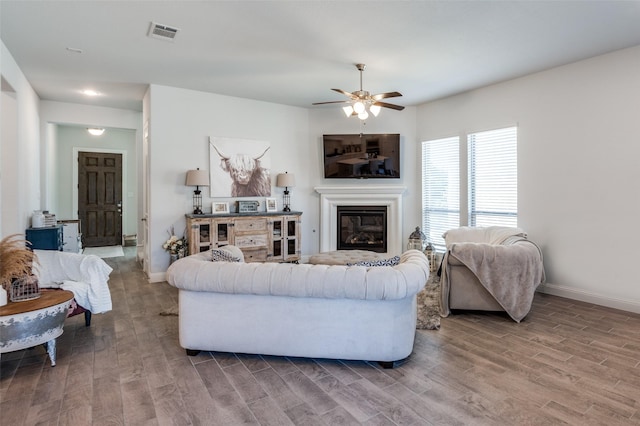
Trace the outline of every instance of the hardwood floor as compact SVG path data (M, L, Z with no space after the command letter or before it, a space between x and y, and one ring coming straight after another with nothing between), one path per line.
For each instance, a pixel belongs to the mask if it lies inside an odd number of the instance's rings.
M148 284L128 250L128 257L106 259L114 269L110 282L114 311L93 316L92 325L86 328L81 315L66 320L64 333L58 340L57 366L52 369L42 346L2 355L0 373L0 425L140 425L144 424L211 425L538 425L555 424L588 425L619 425L640 424L640 316L551 296L537 294L531 314L519 325L500 314L467 313L443 318L440 331L417 330L414 354L406 363L392 370L382 370L376 363L203 352L195 357L188 357L178 343L178 317L158 315L177 303L177 291L165 283Z

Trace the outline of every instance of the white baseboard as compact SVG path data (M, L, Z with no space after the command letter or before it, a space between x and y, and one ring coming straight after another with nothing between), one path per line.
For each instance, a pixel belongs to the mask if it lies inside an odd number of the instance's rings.
M547 283L540 286L537 290L543 293L594 304L635 313L640 313L640 301L631 301L608 297L603 295L582 290L571 287Z
M149 283L154 283L159 282L166 281L166 272L159 272L157 273L152 273L150 274L148 279Z

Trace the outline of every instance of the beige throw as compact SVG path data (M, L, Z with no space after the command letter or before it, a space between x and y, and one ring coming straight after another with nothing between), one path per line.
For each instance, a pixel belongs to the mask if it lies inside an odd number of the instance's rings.
M453 243L445 256L452 256L461 262L477 277L479 281L503 308L514 321L519 322L527 315L531 307L535 291L539 284L544 283L545 277L541 252L536 244L522 237L510 237L498 245L482 243ZM448 299L449 288L448 275L445 270L442 282L442 310L444 315L449 314ZM448 261L443 264L448 268Z

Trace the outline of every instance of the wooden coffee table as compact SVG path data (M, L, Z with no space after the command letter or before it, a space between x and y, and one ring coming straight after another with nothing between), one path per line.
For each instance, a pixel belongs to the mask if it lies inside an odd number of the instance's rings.
M67 316L69 307L74 296L71 291L59 291L43 292L40 298L18 302L10 302L4 306L0 307L0 354L29 348L41 344L45 344L52 366L56 366L56 340L63 332L64 321Z

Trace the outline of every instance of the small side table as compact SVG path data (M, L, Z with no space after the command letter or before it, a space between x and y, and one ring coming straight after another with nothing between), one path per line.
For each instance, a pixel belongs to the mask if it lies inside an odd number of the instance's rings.
M16 351L44 344L50 359L52 367L56 365L56 340L63 332L63 326L72 300L74 296L71 291L59 291L45 292L37 299L18 302L10 302L4 306L0 307L0 353Z

